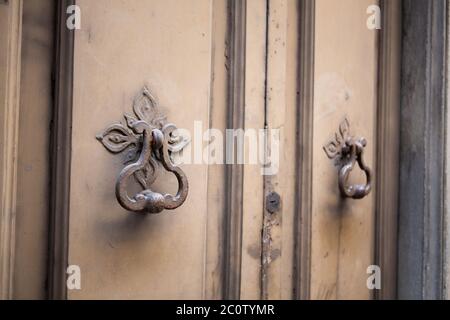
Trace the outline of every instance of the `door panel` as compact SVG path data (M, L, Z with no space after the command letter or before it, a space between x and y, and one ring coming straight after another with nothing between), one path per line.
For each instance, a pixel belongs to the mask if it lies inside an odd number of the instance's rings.
M140 215L127 212L118 205L114 192L115 179L122 168L122 159L109 155L94 137L111 122L122 120L123 114L131 112L133 98L145 84L165 111L170 121L192 132L195 119L208 125L211 70L212 3L208 1L135 1L103 0L99 1L80 0L83 28L75 33L71 194L69 246L69 264L80 265L83 282L82 290L69 291L68 297L72 299L83 298L144 298L148 299L179 298L199 299L203 297L206 244L208 169L206 165L186 165L183 169L189 178L190 194L184 205L175 211L156 215ZM161 179L156 182L157 189L173 193L175 179Z
M377 86L377 32L366 28L367 15L362 14L373 1L349 0L338 1L316 0L314 95L314 122L313 169L311 239L311 297L317 299L346 299L350 298L363 299L371 298L371 294L366 285L367 276L366 269L374 263L374 236L375 226L374 191L361 200L342 199L338 187L338 170L324 152L323 147L338 131L340 124L346 116L350 124L350 134L359 137L365 137L368 142L364 155L365 161L371 168L375 168L374 150L376 146L375 133L376 128ZM359 169L355 169L354 181L364 182L364 176Z

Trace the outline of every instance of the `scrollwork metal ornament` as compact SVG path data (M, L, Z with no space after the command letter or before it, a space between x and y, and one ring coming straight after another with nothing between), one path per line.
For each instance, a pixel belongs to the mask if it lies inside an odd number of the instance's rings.
M176 134L176 126L167 122L166 118L159 109L154 98L145 86L133 101L133 114L124 114L125 123L115 123L109 126L100 134L96 137L109 152L116 154L127 151L124 162L125 166L118 176L115 187L116 197L121 206L127 210L140 213L159 213L166 209L172 210L182 205L186 199L188 192L188 181L184 172L177 166L173 164L172 155L179 152L190 142L189 138ZM175 175L178 182L178 191L176 195L157 193L150 188L157 178L159 171L163 168ZM143 190L132 196L128 195L129 184L132 177L139 183Z
M364 153L364 149L367 144L366 138L356 138L350 135L350 123L346 117L341 123L339 127L339 131L335 133L335 138L325 144L323 148L328 158L335 160L335 164L339 167L338 178L338 183L341 194L344 197L355 199L362 199L370 193L371 187L372 174L370 169L366 164L363 157ZM365 174L366 178L366 184L359 184L349 185L348 181L350 173L355 167L356 163Z

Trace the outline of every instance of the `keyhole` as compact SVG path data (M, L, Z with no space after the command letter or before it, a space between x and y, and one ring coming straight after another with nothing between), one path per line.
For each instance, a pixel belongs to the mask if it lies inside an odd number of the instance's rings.
M279 194L275 192L272 192L268 194L266 198L266 208L268 212L273 213L278 212L280 208L280 203L281 201L280 196Z

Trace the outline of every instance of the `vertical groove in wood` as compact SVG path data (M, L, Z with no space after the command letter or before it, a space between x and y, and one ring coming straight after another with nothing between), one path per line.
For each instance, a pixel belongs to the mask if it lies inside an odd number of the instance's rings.
M397 256L397 236L399 157L399 132L400 92L401 16L401 0L381 0L382 28L379 35L379 59L378 92L377 129L377 167L375 171L376 215L376 227L375 262L381 269L381 290L375 290L376 299L395 299L397 294L396 290Z
M223 290L224 238L224 231L223 223L226 210L225 196L226 192L226 168L222 165L209 165L208 168L207 217L205 270L205 285L203 298L209 299L222 299ZM227 93L228 79L226 51L228 31L228 15L229 3L225 0L214 0L212 3L212 19L211 26L212 30L211 43L211 53L212 55L211 68L209 118L209 128L219 129L224 133L226 128L227 102Z
M271 226L269 221L270 219L270 214L267 210L265 203L263 203L263 221L262 228L261 251L261 273L260 296L261 300L269 300L269 264L271 251L270 248L271 236L270 232ZM270 32L271 4L271 0L266 0L266 18L265 59L264 103L264 129L266 130L264 142L265 148L264 146L265 153L264 157L266 163L268 156L268 133L267 135L269 117L268 106L268 96L269 92L268 88L269 76L269 62ZM268 193L274 191L270 187L270 178L264 176L263 183L263 191L264 199Z
M231 165L227 164L226 174L227 204L225 227L225 246L224 299L240 299L241 269L242 229L242 216L243 212L242 208L243 184L243 164L237 164ZM227 124L227 128L234 129L244 129L245 75L245 42L246 20L246 0L236 0L231 3L230 14L229 62L229 69L228 106L229 110Z
M0 54L4 59L0 63L5 63L4 68L0 65L0 70L5 76L0 82L4 82L4 87L0 89L0 121L4 121L0 127L0 177L1 181L0 192L0 293L0 299L11 299L13 295L13 278L15 250L15 225L16 203L17 181L17 168L18 136L20 96L21 52L22 28L22 0L13 0L1 9L7 11L3 14L7 16L6 29L2 38L5 42L5 51Z
M67 298L66 285L66 269L68 261L68 226L69 222L71 147L73 70L74 32L66 27L66 8L75 3L75 0L64 0L58 2L57 15L57 31L55 65L55 78L54 101L53 124L51 134L52 145L51 150L51 158L52 170L51 175L50 220L48 278L49 299L63 299Z
M264 183L264 193L262 249L261 274L261 299L292 299L293 289L292 279L294 268L294 238L295 194L296 182L294 178L296 171L296 151L297 131L296 133L298 62L298 7L296 2L283 0L268 0L267 4L266 25L266 52L265 111L265 158L264 163L270 164L270 170L266 170L263 177ZM280 204L275 210L267 201L274 192L280 197Z
M312 189L312 181L313 131L314 83L315 18L315 0L300 0L300 18L299 31L300 35L299 56L299 76L300 92L298 104L298 111L297 128L299 135L297 142L297 188L296 192L298 196L296 203L296 208L297 216L295 253L296 252L294 297L298 299L310 299L311 239Z

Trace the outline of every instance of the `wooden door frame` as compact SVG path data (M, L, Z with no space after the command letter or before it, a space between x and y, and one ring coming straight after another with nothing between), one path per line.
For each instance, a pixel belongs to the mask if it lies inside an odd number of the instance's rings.
M447 37L447 0L430 1L412 0L404 0L402 11L403 20L402 41L403 46L402 61L400 174L399 231L398 298L403 299L440 299L448 296L446 286L448 269L447 264L449 235L446 226L448 222L448 209L445 202L449 200L445 171L448 167L446 156L446 127L449 123L445 120L447 116L446 103Z

